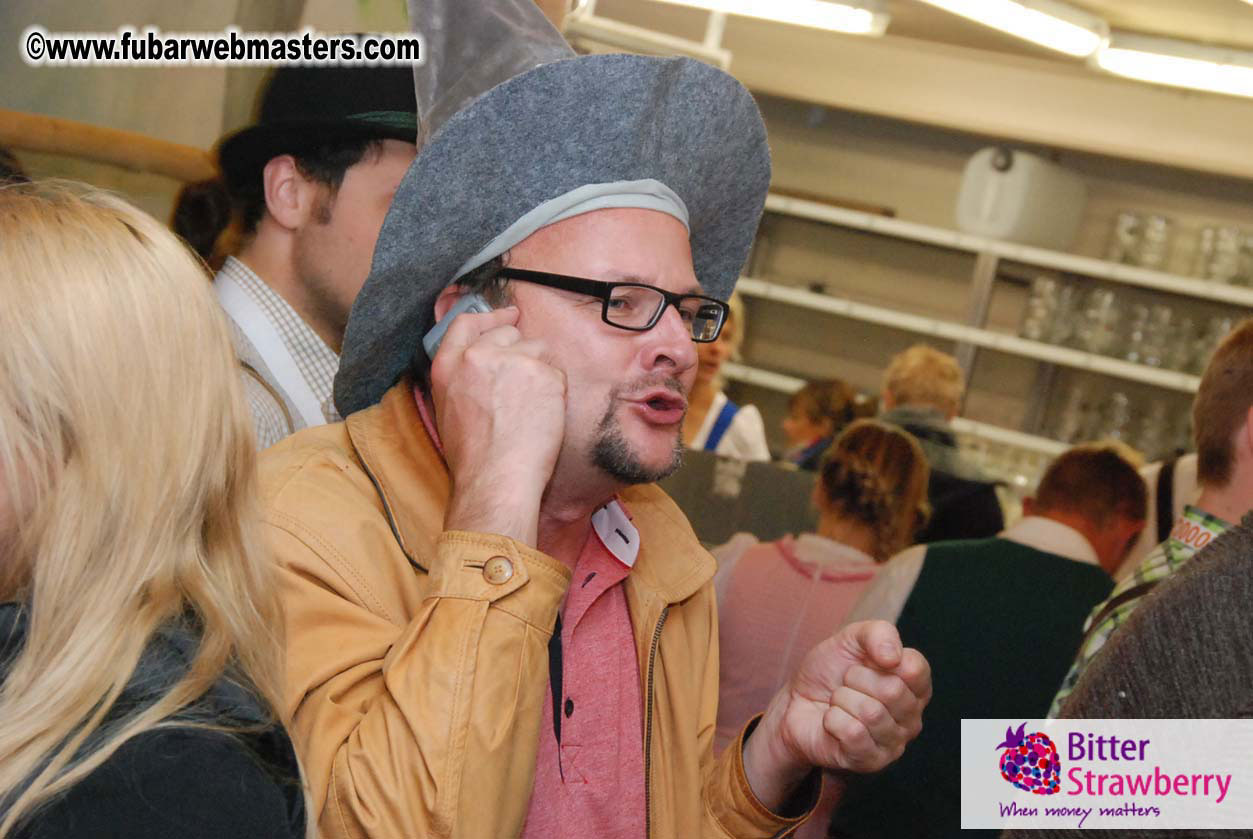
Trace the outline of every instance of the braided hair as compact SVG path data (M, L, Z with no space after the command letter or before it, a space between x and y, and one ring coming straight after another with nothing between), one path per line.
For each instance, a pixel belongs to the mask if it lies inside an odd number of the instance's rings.
M918 442L907 432L882 422L862 419L852 422L834 443L827 454L820 471L820 503L826 509L870 528L874 536L876 560L885 560L913 542L915 535L926 522L930 512L927 496L929 468Z

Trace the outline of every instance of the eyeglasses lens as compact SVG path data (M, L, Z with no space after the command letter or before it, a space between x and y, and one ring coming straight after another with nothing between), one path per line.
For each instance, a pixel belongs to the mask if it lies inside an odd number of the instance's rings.
M632 329L646 329L659 315L666 302L664 295L655 289L637 286L621 286L614 289L606 306L606 317L613 324ZM721 326L723 315L722 308L697 297L686 297L681 299L677 308L684 323L690 328L693 339L702 342L712 341L716 338Z

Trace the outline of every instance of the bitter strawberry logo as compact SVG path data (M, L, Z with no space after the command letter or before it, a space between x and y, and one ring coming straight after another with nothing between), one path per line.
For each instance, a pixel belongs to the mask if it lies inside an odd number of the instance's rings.
M995 748L1003 749L999 764L1002 777L1016 787L1040 795L1050 795L1058 793L1060 785L1060 764L1056 746L1048 736L1040 732L1033 732L1024 736L1025 721L1015 732L1011 726L1007 728L1005 740Z

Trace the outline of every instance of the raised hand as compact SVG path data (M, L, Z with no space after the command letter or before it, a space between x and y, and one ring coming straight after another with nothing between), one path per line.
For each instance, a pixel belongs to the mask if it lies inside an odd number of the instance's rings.
M878 771L899 757L908 742L921 731L921 713L931 696L930 666L917 650L903 648L895 627L885 621L868 621L848 625L809 652L789 684L772 701L763 718L745 745L744 762L752 790L765 805L775 807L783 802L794 785L814 767L863 773Z
M519 311L513 306L486 313L468 313L458 316L449 328L431 366L431 385L438 427L453 482L452 493L445 519L445 529L498 533L535 547L540 499L553 471L564 435L566 382L564 373L543 361L540 342L523 340L516 326Z

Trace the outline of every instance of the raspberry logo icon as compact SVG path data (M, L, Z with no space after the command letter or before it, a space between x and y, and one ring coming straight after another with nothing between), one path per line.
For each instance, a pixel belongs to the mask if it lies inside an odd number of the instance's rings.
M1002 749L999 766L1002 777L1016 787L1040 795L1051 795L1059 792L1060 782L1060 764L1057 749L1051 738L1039 731L1024 735L1026 725L1025 721L1016 731L1011 726L1006 729L1005 741L995 748Z

